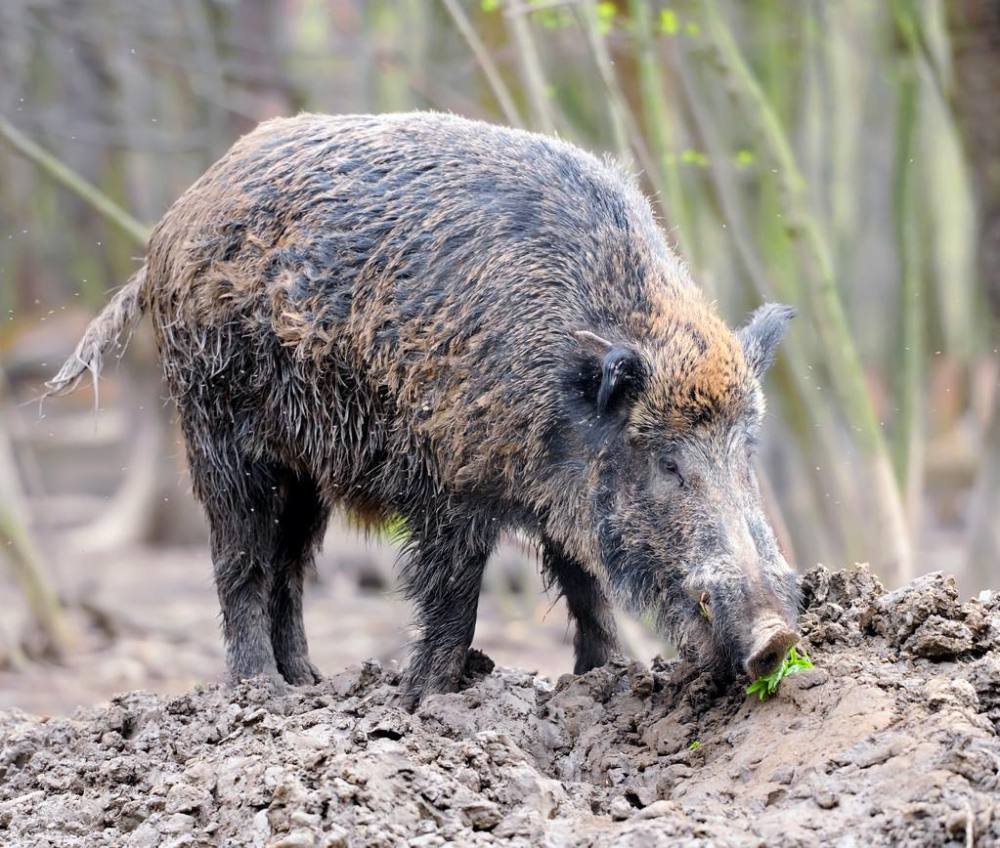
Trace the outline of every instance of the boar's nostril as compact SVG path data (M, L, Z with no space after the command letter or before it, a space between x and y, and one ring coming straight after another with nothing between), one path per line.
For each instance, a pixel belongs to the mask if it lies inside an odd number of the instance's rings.
M799 635L788 628L784 623L777 620L772 620L754 629L753 649L746 663L746 671L752 680L771 674L781 663L789 649L799 641Z

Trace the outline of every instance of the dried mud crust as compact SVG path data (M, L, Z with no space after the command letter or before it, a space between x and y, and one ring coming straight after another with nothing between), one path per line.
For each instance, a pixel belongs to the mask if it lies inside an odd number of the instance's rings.
M476 845L625 846L1000 845L1000 650L1000 601L959 603L953 581L935 573L887 594L865 568L835 574L819 567L805 576L804 641L818 667L787 679L774 699L761 703L734 685L722 691L681 663L613 664L579 677L565 676L555 684L529 673L494 668L481 654L470 665L468 687L458 694L430 697L413 716L393 704L399 673L371 662L290 694L273 694L251 682L232 689L207 685L173 700L138 692L119 697L109 707L47 722L21 713L0 714L0 846L395 846Z

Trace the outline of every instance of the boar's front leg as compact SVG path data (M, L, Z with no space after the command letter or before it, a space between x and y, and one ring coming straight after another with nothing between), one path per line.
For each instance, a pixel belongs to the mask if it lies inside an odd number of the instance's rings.
M401 572L406 596L415 602L420 634L411 649L410 660L401 685L400 701L411 712L427 694L457 691L474 632L483 570L494 545L497 535L492 522L473 519L428 527L411 539L412 551Z
M584 568L579 562L565 554L558 545L548 539L543 539L543 568L558 588L566 601L570 616L575 621L576 629L574 640L575 657L574 674L581 674L607 663L610 658L619 651L615 626L611 606L599 581Z

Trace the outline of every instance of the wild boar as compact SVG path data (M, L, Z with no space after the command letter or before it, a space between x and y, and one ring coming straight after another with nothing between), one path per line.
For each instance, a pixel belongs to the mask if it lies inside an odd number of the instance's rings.
M797 583L764 516L751 460L764 409L760 382L793 311L782 305L762 305L740 331L729 329L690 278L632 179L620 169L560 140L439 113L371 116L303 116L266 122L239 141L172 205L149 238L145 264L100 314L49 387L55 393L72 387L145 312L152 320L165 379L179 411L195 493L206 509L230 675L236 679L262 674L294 684L316 681L302 620L302 583L333 507L344 507L373 525L401 515L410 533L401 577L420 627L401 689L406 704L457 687L474 631L483 569L501 531L517 527L540 540L544 570L564 596L574 622L577 674L604 663L617 649L610 603L653 614L664 635L719 671L757 676L773 669L796 639Z

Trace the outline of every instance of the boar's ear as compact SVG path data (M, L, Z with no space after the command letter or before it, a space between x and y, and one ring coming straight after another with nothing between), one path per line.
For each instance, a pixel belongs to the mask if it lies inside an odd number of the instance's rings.
M644 381L647 372L641 355L636 349L624 344L614 344L589 331L581 330L574 334L586 351L600 359L600 382L594 399L599 413L603 414L613 407L619 399L639 389Z
M746 325L738 330L737 334L742 345L747 363L757 377L761 378L773 361L777 347L787 328L788 321L795 316L796 310L790 306L774 303L769 303L756 308Z

